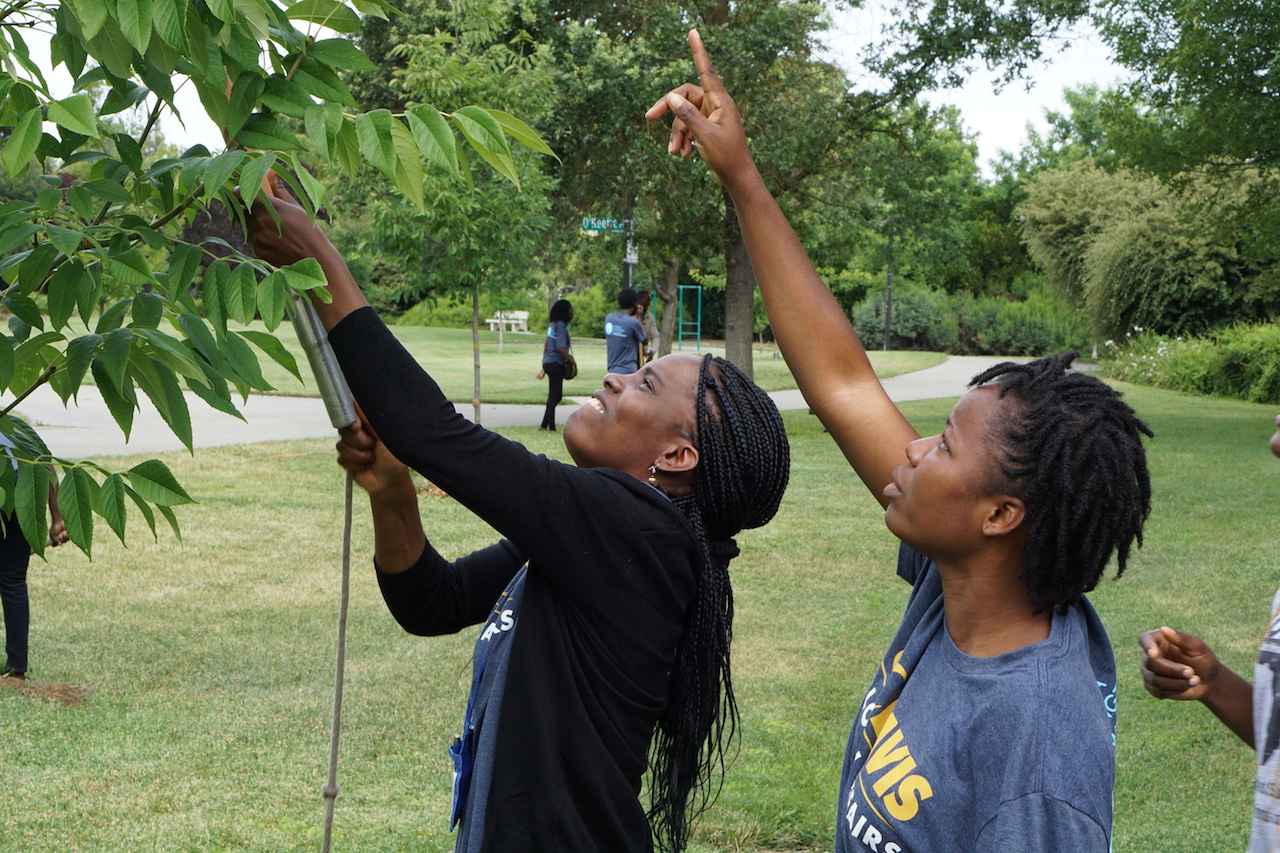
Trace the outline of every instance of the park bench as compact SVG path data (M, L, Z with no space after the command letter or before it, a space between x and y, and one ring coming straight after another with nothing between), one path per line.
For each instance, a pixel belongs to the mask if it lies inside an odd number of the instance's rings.
M498 331L527 332L529 311L497 311L494 317L486 320L490 331Z

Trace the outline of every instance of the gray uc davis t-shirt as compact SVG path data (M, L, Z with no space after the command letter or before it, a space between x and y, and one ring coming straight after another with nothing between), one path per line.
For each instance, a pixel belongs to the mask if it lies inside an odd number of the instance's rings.
M1110 846L1115 760L1115 669L1111 645L1100 621L1088 601L1054 615L1048 639L992 658L969 657L956 647L944 625L941 581L933 562L902 545L897 573L914 586L902 623L864 699L852 731L843 766L837 824L837 850L846 853L932 853L1060 851L1106 853Z

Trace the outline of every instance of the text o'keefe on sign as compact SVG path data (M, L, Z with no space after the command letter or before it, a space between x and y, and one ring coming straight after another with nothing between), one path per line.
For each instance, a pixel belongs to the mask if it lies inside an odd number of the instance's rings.
M620 219L612 217L605 217L583 216L581 222L581 230L585 231L610 232L620 232L624 231L624 221Z

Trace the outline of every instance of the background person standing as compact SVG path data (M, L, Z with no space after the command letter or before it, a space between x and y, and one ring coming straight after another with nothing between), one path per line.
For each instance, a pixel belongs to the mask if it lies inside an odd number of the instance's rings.
M619 311L607 314L604 329L606 344L607 362L606 373L627 374L635 373L639 368L639 347L646 339L644 328L636 316L637 292L630 288L624 288L619 292L618 299Z
M555 431L555 409L561 400L567 365L574 360L570 350L571 343L568 326L573 316L573 308L569 301L562 299L552 305L550 310L549 325L545 341L541 368L538 374L539 379L546 377L549 382L548 395L544 415L539 429L543 431Z

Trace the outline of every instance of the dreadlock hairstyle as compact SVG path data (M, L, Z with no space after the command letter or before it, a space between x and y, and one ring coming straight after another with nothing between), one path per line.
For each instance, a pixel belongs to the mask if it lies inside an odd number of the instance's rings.
M727 751L736 731L739 717L730 679L730 648L734 600L727 566L739 552L732 537L743 529L761 527L775 515L788 481L790 455L783 422L773 401L732 363L707 355L702 359L697 387L695 443L700 453L693 494L672 499L688 521L703 550L704 563L698 576L696 598L686 615L683 634L677 647L668 704L658 721L651 748L650 820L660 850L676 852L685 847L689 822L709 806L723 778Z
M1113 552L1117 558L1117 578L1124 572L1132 543L1142 544L1142 527L1150 511L1150 480L1141 435L1154 435L1116 391L1095 377L1067 370L1077 353L1071 352L1022 364L1002 363L976 376L969 385L973 388L995 380L1001 398L1011 397L1017 404L1007 408L997 425L1001 472L1027 507L1027 561L1021 574L1042 609L1069 607L1097 585Z

